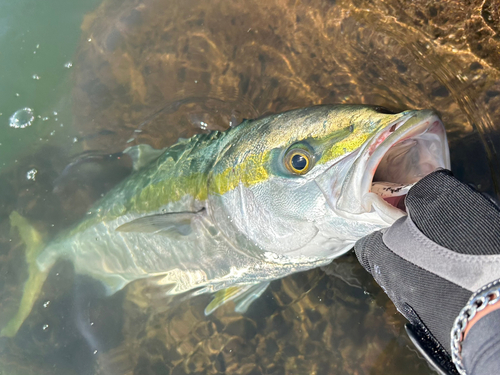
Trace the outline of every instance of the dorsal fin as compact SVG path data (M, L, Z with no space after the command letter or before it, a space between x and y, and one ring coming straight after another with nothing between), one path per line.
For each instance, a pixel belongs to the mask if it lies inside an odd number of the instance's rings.
M155 160L162 154L163 154L166 148L158 150L147 144L140 144L133 146L129 147L124 150L123 153L129 155L133 162L133 169L136 171L141 169L146 166L154 160Z

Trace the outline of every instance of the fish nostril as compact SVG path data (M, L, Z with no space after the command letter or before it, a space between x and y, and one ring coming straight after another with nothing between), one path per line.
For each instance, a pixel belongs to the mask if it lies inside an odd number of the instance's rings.
M397 114L397 112L394 112L384 107L380 106L378 106L374 107L374 109L377 113L384 114Z

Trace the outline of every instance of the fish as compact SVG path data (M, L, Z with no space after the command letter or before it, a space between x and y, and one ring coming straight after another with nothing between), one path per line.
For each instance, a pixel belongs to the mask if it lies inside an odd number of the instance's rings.
M381 107L358 105L322 105L299 109L246 121L228 130L195 135L161 151L142 144L128 149L137 166L132 174L112 189L92 207L79 223L60 234L47 244L22 216L15 212L10 215L11 227L17 228L25 244L29 275L18 312L1 331L1 336L13 336L28 315L52 266L60 259L71 260L77 274L87 275L102 282L109 296L136 280L145 279L165 290L166 295L216 293L204 312L208 314L229 301L234 301L236 311L243 312L263 293L271 281L299 272L326 265L352 248L356 240L374 231L387 227L406 214L403 201L408 189L424 176L439 168L451 168L445 128L438 116L431 110L408 110L394 114Z

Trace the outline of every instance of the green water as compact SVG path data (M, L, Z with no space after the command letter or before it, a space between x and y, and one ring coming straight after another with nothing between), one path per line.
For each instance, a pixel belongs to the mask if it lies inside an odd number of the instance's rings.
M71 103L70 99L72 67L66 67L73 63L75 50L81 35L80 25L86 12L90 11L99 2L95 0L75 1L53 0L44 1L26 0L15 1L1 0L0 6L0 166L4 168L10 166L20 154L32 152L36 148L45 143L50 142L50 138L56 138L56 142L70 142L69 136L74 132L71 128ZM35 117L30 128L16 129L9 126L11 116L18 110L26 107L32 109Z

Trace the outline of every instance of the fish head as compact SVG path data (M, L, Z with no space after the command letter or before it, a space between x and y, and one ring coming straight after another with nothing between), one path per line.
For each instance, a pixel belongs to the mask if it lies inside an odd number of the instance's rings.
M209 178L208 210L214 221L229 240L238 248L251 253L263 252L271 256L331 258L348 250L356 240L374 231L388 226L405 214L404 198L409 188L421 178L437 169L450 167L449 153L444 126L435 112L413 110L392 114L379 107L338 105L340 106L320 106L292 111L244 123L230 132L224 149L219 154Z

